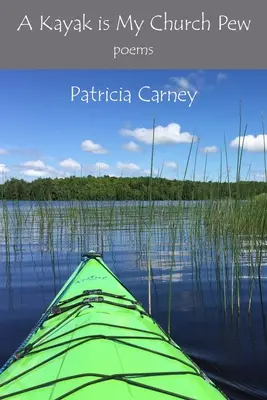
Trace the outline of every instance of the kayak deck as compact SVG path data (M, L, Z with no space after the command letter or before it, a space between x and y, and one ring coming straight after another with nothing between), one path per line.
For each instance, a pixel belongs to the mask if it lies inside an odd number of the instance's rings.
M30 335L0 375L0 399L57 400L68 398L74 399L93 398L102 399L113 398L118 400L137 399L148 399L158 400L175 398L191 400L222 399L226 398L147 313L142 306L122 284L97 254L88 254L66 283Z

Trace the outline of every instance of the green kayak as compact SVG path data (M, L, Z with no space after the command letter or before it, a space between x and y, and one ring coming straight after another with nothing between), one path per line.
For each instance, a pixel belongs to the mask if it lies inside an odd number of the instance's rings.
M183 352L152 318L105 264L100 254L89 252L83 256L82 261L60 291L24 342L0 370L0 399L37 400L81 399L104 400L108 399L125 400L164 400L176 398L190 400L222 400L227 398Z

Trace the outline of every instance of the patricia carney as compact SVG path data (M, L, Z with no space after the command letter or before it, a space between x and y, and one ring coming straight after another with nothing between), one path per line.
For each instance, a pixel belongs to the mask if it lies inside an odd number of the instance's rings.
M132 103L133 97L137 96L137 99L143 102L149 103L174 102L172 103L180 102L187 103L189 108L191 107L199 91L181 90L180 91L174 90L160 90L154 89L147 85L143 86L133 95L132 91L128 89L124 89L121 87L118 89L114 90L107 87L103 90L98 89L93 86L89 89L84 89L78 86L71 86L70 91L70 98L71 102L78 101L85 103L96 102L121 102Z

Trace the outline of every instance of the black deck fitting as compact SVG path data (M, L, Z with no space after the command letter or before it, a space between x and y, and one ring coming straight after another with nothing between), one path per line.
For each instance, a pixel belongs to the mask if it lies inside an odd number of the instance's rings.
M82 258L94 259L99 257L102 258L103 258L102 254L98 252L90 251L82 254Z

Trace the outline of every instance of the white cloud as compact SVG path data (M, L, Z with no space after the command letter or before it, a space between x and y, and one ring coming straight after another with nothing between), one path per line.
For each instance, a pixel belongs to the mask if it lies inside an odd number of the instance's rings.
M34 160L36 161L28 161L23 164L20 165L20 168L24 168L20 171L20 174L30 177L46 177L50 176L54 177L65 176L65 172L59 170L49 165L46 165L43 161L39 160Z
M253 179L257 181L263 181L267 178L265 178L265 173L261 172L255 172L257 173L253 174Z
M43 161L39 160L35 160L37 161L28 161L23 164L22 165L29 168L38 169L45 169L45 165Z
M169 80L169 84L165 85L166 88L171 89L177 91L196 91L200 92L204 90L214 90L216 86L223 81L227 79L227 75L225 73L219 72L217 74L214 82L207 82L207 74L205 74L205 71L199 70L190 73L186 76L171 77Z
M59 163L61 167L73 170L79 170L81 169L81 165L78 162L71 158L70 158L62 160L60 163Z
M227 79L227 75L225 73L219 72L217 75L217 82L220 82Z
M197 137L192 135L187 132L181 132L181 126L175 123L171 123L165 127L159 126L155 127L155 144L168 144L187 143L191 143L192 140L195 141L197 140ZM132 130L126 129L122 129L121 132L124 136L132 136L137 140L144 143L148 144L152 144L153 133L153 129L140 128Z
M230 146L234 148L242 147L246 150L250 152L260 152L264 151L264 142L265 144L265 148L267 152L267 134L263 135L261 134L256 136L250 135L245 136L245 139L243 136L237 137L233 140L231 141Z
M177 168L177 164L175 162L171 161L168 161L164 163L164 166L168 168Z
M140 171L140 167L136 164L132 163L124 163L118 162L116 166L118 169L134 171Z
M28 161L22 164L21 163L21 167L28 168L26 169L32 170L50 172L57 172L57 171L54 167L47 165L42 161L41 160L37 160L35 161Z
M189 73L186 77L184 76L177 77L173 77L169 78L170 84L165 85L166 88L171 89L177 91L199 91L203 89L205 85L205 80L204 71L197 71Z
M95 168L99 170L107 170L111 167L107 164L102 162L99 162L95 164Z
M21 171L20 173L27 176L32 177L43 177L47 175L47 171L36 170L32 169L27 169L29 170Z
M8 154L8 151L6 149L2 148L0 148L0 155L4 155Z
M191 90L192 91L196 91L197 89L197 88L194 84L190 83L189 78L181 77L173 77L169 79L175 84L177 90L182 90L187 91Z
M160 172L160 170L158 169L153 169L152 174L152 176L159 176ZM151 174L151 170L149 169L145 169L142 171L145 175L149 175Z
M97 154L103 154L107 152L100 144L97 144L90 140L86 140L81 143L81 149L84 151Z
M143 171L145 175L150 175L151 171L152 170L146 169L143 170Z
M219 149L215 146L207 146L201 149L201 151L205 153L216 153L218 150Z
M0 173L5 173L9 172L9 171L8 167L4 164L0 164Z
M123 146L124 148L125 149L129 151L135 152L140 150L140 146L134 142L132 141L129 142Z

